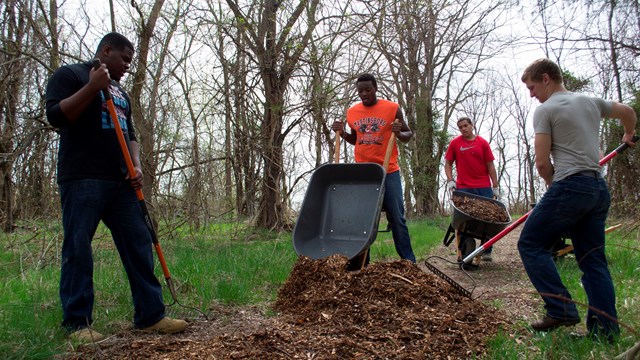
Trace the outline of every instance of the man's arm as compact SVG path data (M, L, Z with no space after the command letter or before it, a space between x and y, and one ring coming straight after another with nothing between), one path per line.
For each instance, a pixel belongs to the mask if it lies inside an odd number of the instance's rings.
M453 180L453 161L449 160L445 160L445 162L444 169L447 181L449 181Z
M499 187L497 175L497 172L493 161L491 161L486 163L487 169L492 183L492 187L494 188L498 188Z
M544 179L547 186L551 185L553 178L554 170L553 165L551 162L551 146L552 142L550 134L538 133L534 136L534 141L535 161L536 167L540 176Z
M618 103L617 102L613 104L609 117L620 119L622 124L624 128L624 135L622 141L626 143L631 146L635 145L631 140L635 133L635 129L637 118L635 111L630 107L624 104Z
M134 189L139 189L143 187L143 176L140 159L139 152L139 145L136 140L132 140L128 142L128 146L130 155L136 174L135 178L131 178L128 174L127 178L131 180L131 184Z
M62 112L67 119L71 122L75 122L86 109L96 96L100 90L107 88L110 83L109 74L104 63L97 70L92 68L90 71L90 79L88 83L71 96L60 101L59 105Z
M413 137L413 133L405 121L399 106L396 113L396 120L398 121L400 126L396 125L392 125L392 130L395 134L398 140L405 143L409 141Z

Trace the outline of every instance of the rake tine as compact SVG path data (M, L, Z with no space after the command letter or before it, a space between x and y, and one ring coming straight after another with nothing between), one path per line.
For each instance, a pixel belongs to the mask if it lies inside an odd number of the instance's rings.
M451 285L455 289L460 293L469 299L473 299L472 294L476 287L476 283L474 279L465 269L465 264L460 262L454 262L446 259L436 255L434 255L427 258L424 263L427 268L433 273L440 278ZM473 284L471 291L467 290L460 284L433 265L429 263L429 259L433 258L437 258L451 264L458 265L465 275L470 278Z

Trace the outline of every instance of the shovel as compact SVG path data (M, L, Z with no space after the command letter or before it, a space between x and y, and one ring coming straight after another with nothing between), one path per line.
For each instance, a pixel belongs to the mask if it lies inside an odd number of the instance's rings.
M144 197L143 193L141 189L136 189L136 195L143 213L145 223L150 233L154 247L156 251L163 273L166 283L172 298L174 302L166 306L171 306L174 304L196 311L208 320L206 314L197 309L180 304L178 300L175 288L167 265L154 228L151 219ZM132 178L136 176L136 172L130 154L128 145L119 122L118 117L112 97L108 88L102 90L112 122L114 126L119 144L126 164L129 176ZM95 58L92 62L94 69L98 69L101 64L100 59Z
M480 255L495 243L501 239L521 224L524 223L533 210L531 209L517 220L505 228L496 235L490 239L460 261L457 264L464 273L473 280L469 274L465 270L465 265L469 264L476 256ZM473 289L470 291L466 289L461 285L428 262L429 259L434 258L439 258L450 263L452 262L437 256L431 256L425 260L425 266L433 273L451 285L463 295L469 298L472 298ZM602 166L608 162L613 158L627 149L630 145L623 143L614 150L599 161L599 165ZM632 140L635 144L640 138L638 136L634 136Z

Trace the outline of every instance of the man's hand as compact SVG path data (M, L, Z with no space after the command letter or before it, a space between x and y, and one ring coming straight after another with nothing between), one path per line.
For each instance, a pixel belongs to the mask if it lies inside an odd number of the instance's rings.
M493 196L495 200L501 201L501 196L499 187L495 187L491 190L493 190Z
M341 131L340 132L344 133L344 122L340 121L341 120L335 120L331 126L331 129L335 132Z
M127 173L127 179L130 180L131 186L136 190L141 189L143 186L143 175L142 171L139 167L135 167L136 174L135 178L131 178Z
M396 119L392 124L391 131L397 135L395 136L399 136L402 130L402 124Z
M451 192L455 190L456 190L456 182L453 180L448 180L447 183L447 190Z

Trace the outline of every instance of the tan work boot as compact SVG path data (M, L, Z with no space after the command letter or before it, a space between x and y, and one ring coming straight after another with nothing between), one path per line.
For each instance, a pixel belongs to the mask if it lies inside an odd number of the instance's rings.
M92 329L88 328L83 328L69 334L69 338L75 341L85 343L94 342L98 342L105 339L105 336L99 333Z
M179 319L174 319L167 317L165 317L153 325L145 328L141 329L141 331L148 332L157 332L159 333L168 334L180 332L186 329L188 325L186 321Z

